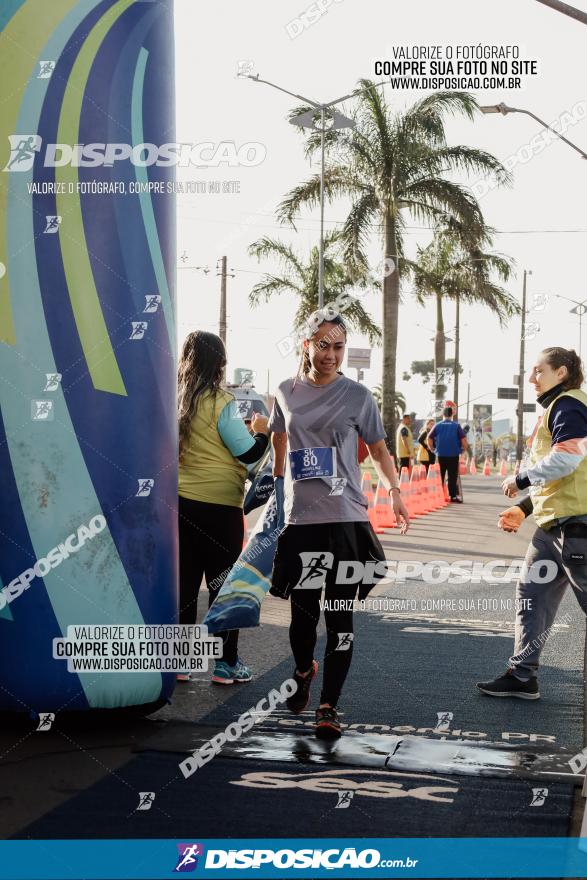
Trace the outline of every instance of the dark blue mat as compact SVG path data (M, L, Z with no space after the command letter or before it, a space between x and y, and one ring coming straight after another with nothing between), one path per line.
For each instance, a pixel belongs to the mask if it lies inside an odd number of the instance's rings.
M106 838L311 837L429 837L566 836L572 801L572 786L550 783L544 805L531 807L533 785L523 780L447 776L421 773L395 773L372 768L296 765L274 762L256 762L220 757L209 762L186 781L178 770L179 755L145 752L97 784L21 831L18 838ZM156 796L149 811L136 811L140 792L153 791ZM353 791L349 808L336 808L340 791Z

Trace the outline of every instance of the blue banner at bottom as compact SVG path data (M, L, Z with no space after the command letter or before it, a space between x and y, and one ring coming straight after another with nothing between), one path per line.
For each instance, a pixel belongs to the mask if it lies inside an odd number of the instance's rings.
M0 841L0 880L156 880L189 873L196 878L316 878L320 877L339 878L472 878L587 877L587 838L446 838L278 839L142 840L22 840Z

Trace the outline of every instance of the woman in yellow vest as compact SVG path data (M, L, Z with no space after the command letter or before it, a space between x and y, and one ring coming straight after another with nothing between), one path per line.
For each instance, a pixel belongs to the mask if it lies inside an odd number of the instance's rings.
M411 471L412 460L414 452L413 435L410 427L411 419L409 414L404 414L400 424L396 432L396 454L398 461L398 473L404 467Z
M247 466L261 457L268 444L268 417L253 414L250 434L235 404L234 396L221 387L226 358L224 344L218 336L202 331L189 333L184 343L178 373L179 461L179 501L180 623L194 624L196 620L198 593L204 575L209 592L209 606L213 602L230 570L241 553L244 533L243 504ZM223 638L223 657L216 664L212 679L218 685L251 680L251 671L238 657L238 630L216 634ZM188 670L178 675L178 680L189 680Z
M435 420L432 418L427 420L421 432L418 437L418 445L417 460L418 464L424 464L426 472L427 473L431 464L434 464L436 460L436 455L427 445L427 438L429 433L434 426Z
M535 386L538 403L545 409L533 434L529 456L517 476L507 478L502 485L504 493L510 498L528 487L530 494L518 504L501 512L498 526L506 531L515 532L526 516L533 514L538 527L529 546L517 589L515 648L506 673L493 681L478 684L479 689L487 695L539 699L537 675L540 654L550 632L560 603L567 588L572 588L583 611L587 611L587 394L581 390L584 378L581 360L575 351L552 346L541 353L533 367L529 381Z

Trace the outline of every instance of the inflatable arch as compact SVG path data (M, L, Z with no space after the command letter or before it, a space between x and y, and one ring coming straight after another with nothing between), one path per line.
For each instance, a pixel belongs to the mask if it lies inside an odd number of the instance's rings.
M67 663L53 658L52 645L72 625L162 624L177 620L177 484L174 166L153 163L154 146L174 141L173 24L170 0L4 0L0 9L0 54L3 60L3 104L0 119L0 710L30 715L131 707L150 709L169 698L175 676L158 672L67 672Z

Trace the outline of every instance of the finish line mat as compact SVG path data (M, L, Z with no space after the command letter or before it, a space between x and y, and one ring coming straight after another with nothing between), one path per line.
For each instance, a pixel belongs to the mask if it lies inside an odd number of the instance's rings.
M573 789L572 785L554 782L539 786L529 780L400 771L375 767L343 767L339 765L295 765L289 762L217 757L185 779L177 767L185 755L145 752L95 785L42 817L15 836L20 839L155 838L192 839L218 838L329 837L335 833L338 838L381 837L553 837L568 835ZM149 809L137 810L142 792L153 795Z
M349 733L334 741L322 741L311 735L270 731L254 735L249 733L234 741L228 741L222 747L221 757L230 758L234 757L256 761L284 761L298 763L359 766L390 770L533 780L537 785L555 781L582 786L585 774L575 773L568 763L574 754L566 750L553 751L542 745L530 750L527 746L469 741L441 741L423 737L358 734ZM194 751L209 740L213 734L210 730L200 728L194 740Z

